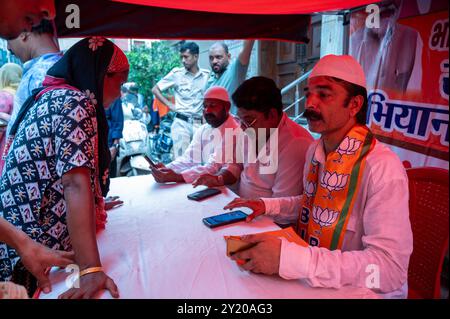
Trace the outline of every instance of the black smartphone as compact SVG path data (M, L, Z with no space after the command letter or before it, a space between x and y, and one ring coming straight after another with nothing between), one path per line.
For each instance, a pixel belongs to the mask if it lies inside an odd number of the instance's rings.
M211 228L214 228L219 226L226 225L242 221L246 219L248 215L238 209L237 211L233 211L231 212L209 217L203 219L203 223L207 226Z
M193 200L199 201L204 199L221 193L221 191L217 189L213 188L208 188L204 190L203 190L187 195L187 198Z
M156 167L156 164L146 155L144 155L145 160L149 163L150 167Z

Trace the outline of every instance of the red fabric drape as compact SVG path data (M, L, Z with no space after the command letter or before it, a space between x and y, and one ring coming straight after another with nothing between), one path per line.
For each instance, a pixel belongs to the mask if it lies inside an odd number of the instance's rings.
M245 14L308 14L318 12L339 10L353 8L377 2L373 0L306 0L226 0L222 1L200 0L114 0L112 1L165 8L198 11L222 13Z

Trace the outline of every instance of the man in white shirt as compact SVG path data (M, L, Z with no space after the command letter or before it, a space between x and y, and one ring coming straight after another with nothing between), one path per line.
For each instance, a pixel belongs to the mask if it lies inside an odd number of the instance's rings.
M303 279L313 287L339 288L346 285L370 288L384 297L406 298L407 292L407 278L409 259L412 252L412 233L409 219L408 184L406 173L398 157L388 148L375 140L366 125L367 101L366 82L363 69L355 59L350 56L329 55L322 58L313 69L305 89L306 99L306 110L304 115L307 119L310 130L321 134L321 138L311 146L307 153L303 180L306 188L303 196L230 203L227 208L242 206L255 208L253 217L265 213L269 215L283 215L291 211L300 211L297 231L308 244L304 247L281 239L258 235L248 236L245 240L258 245L232 257L248 260L242 268L258 273L277 274L286 279ZM339 172L340 167L344 168L358 152L361 154L348 177ZM355 132L364 132L365 139L351 137ZM326 244L329 229L332 235L330 245ZM343 197L345 203L338 209L338 201ZM311 179L312 175L317 177L315 184Z
M227 144L225 139L226 131L235 129L239 127L238 123L229 113L231 105L227 90L223 87L215 86L207 90L205 93L203 104L203 114L207 123L201 126L195 133L192 141L184 154L173 161L166 166L157 163L157 167L152 168L152 173L156 181L160 183L171 182L180 182L193 183L201 174L209 174L213 175L219 172L225 163L226 149Z
M307 131L288 117L282 110L281 92L272 79L261 77L254 77L243 82L234 93L232 97L237 107L237 117L241 123L241 128L246 133L241 135L236 144L237 148L237 161L233 163L228 163L224 171L220 174L229 185L239 181L235 191L243 198L279 197L300 195L303 191L303 185L302 180L305 154L313 139ZM201 184L209 187L223 185L217 176L201 176L195 184ZM296 221L296 215L292 214L291 218L275 219L277 223L288 224Z
M198 64L199 48L197 44L193 42L187 42L182 45L180 49L180 56L183 64L182 68L175 68L170 72L153 87L152 92L156 98L169 107L170 110L176 112L174 120L171 127L171 134L173 142L173 153L174 159L183 154L192 139L195 132L202 124L202 112L203 96L209 76L209 70L199 68ZM161 92L170 88L174 88L175 104L168 100Z

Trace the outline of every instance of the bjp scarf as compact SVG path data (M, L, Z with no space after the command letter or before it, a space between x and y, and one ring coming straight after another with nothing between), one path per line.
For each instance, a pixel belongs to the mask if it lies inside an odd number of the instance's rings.
M355 125L347 134L335 151L327 155L322 174L319 181L319 164L314 155L311 161L306 181L297 228L298 233L309 245L323 247L333 250L341 248L344 236L353 208L357 192L360 186L366 162L366 158L375 145L376 141L371 132L366 126ZM317 147L322 147L319 143Z

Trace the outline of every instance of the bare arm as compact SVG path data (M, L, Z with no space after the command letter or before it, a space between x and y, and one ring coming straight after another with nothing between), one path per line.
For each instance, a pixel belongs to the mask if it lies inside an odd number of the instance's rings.
M17 229L11 224L9 222L2 218L0 218L0 242L2 242L6 243L17 250L25 242L29 239L27 235L21 231Z
M52 250L40 244L35 242L24 233L16 228L3 218L0 218L0 242L4 242L16 250L21 258L23 264L37 279L40 286L46 294L51 291L51 285L48 276L45 272L48 267L56 266L63 267L73 263L73 253L69 252L58 251Z
M222 169L219 173L218 175L220 175L223 177L224 185L231 185L237 182L237 179L232 173L225 169Z
M92 267L101 267L101 263L96 240L95 215L95 209L94 196L91 189L90 170L84 167L80 167L71 170L62 176L62 182L64 189L64 195L67 206L67 223L77 265L83 270ZM109 289L113 297L118 297L118 293L117 288L111 278L102 272L96 272L81 277L79 290L72 288L61 296L63 298L93 298L97 292L103 289Z
M152 92L156 98L164 104L167 105L172 111L174 108L174 107L173 103L166 98L162 93L158 86L156 85L155 85L152 90Z
M241 64L245 66L246 65L248 65L250 60L251 54L255 40L245 40L243 46L243 48L238 57Z

